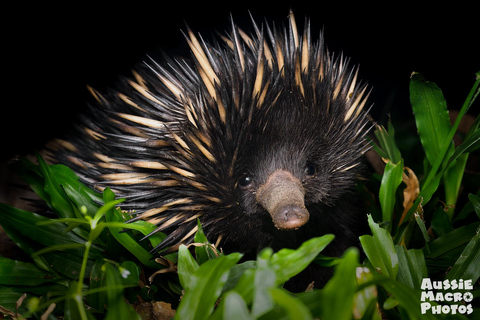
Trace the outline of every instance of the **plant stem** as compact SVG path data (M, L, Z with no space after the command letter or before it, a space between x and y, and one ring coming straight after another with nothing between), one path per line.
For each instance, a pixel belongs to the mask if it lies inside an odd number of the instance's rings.
M83 320L88 320L88 319L83 302L82 297L82 288L85 275L89 252L91 247L92 242L90 240L86 242L85 243L85 250L83 258L82 265L80 270L79 277L74 298L77 304L81 318Z

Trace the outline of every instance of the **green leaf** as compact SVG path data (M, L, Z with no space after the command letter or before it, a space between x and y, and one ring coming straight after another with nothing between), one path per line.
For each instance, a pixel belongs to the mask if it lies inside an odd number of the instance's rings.
M312 315L306 306L302 303L300 299L296 298L287 291L281 288L274 288L270 290L270 292L272 297L275 303L280 306L285 310L287 314L289 319L302 320L308 320L312 319ZM328 317L324 319L329 319Z
M269 261L273 251L269 248L265 248L258 254L257 261L257 268L255 272L254 285L254 294L252 310L252 315L257 317L264 313L273 308L274 303L273 298L271 295L270 290L276 286L276 275L275 271L270 264Z
M255 269L257 265L256 261L251 261L251 260L235 265L230 271L229 276L225 285L223 289L225 293L227 291L228 291L232 289L237 285L239 280L247 270Z
M225 306L223 309L223 319L240 320L251 320L253 319L250 315L246 304L242 297L237 293L235 291L231 291L226 294L223 299Z
M184 320L193 319L205 319L210 316L214 309L215 303L222 291L223 286L227 280L229 271L240 259L242 255L238 253L233 253L226 256L221 256L215 259L207 261L198 268L190 278L188 287L185 289L185 293L177 310L175 318Z
M377 271L386 276L395 279L398 272L398 257L391 236L387 230L381 228L378 224L374 222L372 217L368 214L368 222L373 235L374 236L364 235L360 237L361 245L373 267L375 267Z
M130 261L124 261L121 265L119 269L120 272L122 277L122 282L125 284L137 284L140 280L140 275L141 271L139 267L134 262Z
M0 285L14 285L37 286L41 284L58 280L58 278L53 275L38 268L35 264L13 260L1 257L0 258Z
M15 312L16 305L18 300L24 293L25 292L17 289L19 288L11 287L6 287L0 286L0 306L10 311ZM22 304L19 309L19 314L24 314L23 311L26 311L24 305ZM0 315L3 315L2 310L0 307ZM6 319L10 319L7 316Z
M74 254L70 253L71 250L64 251L58 251L46 253L42 255L49 264L51 268L65 276L71 279L77 280L79 278L82 265L83 262L83 258ZM87 260L86 268L87 276L91 269L95 260Z
M336 266L334 275L326 285L323 290L322 309L322 319L350 320L353 314L353 298L357 288L356 277L356 269L358 265L359 253L356 248L349 248L344 254L339 264Z
M39 243L45 246L51 246L71 244L82 244L68 251L82 257L84 252L83 245L86 240L72 232L66 232L67 227L63 223L49 224L40 226L36 224L50 220L40 215L23 210L14 208L10 206L0 203L0 223L4 228L8 234L10 230L15 230L17 234L16 238L18 238L18 233L30 239L35 243ZM92 259L100 258L103 250L100 246L92 245L90 253ZM37 249L42 248L37 245ZM26 253L33 253L28 251Z
M422 75L415 73L412 77L410 83L410 99L413 111L415 115L415 119L419 136L426 153L427 158L432 166L436 161L445 142L449 135L451 125L447 106L442 92L435 83L426 81ZM450 141L451 145L451 152L453 152L453 141Z
M473 194L469 194L469 199L471 202L476 213L480 220L480 198L478 197Z
M277 283L280 284L285 282L305 269L328 244L334 239L334 235L328 234L321 237L313 238L305 242L296 250L290 249L283 249L272 255L270 262L277 275Z
M100 205L97 203L102 203L102 195L86 186L78 180L78 176L69 168L63 165L52 165L48 167L50 167L51 171L55 176L60 183L64 192L65 192L70 200L74 203L77 208L84 206L86 209L87 214L92 216L98 209Z
M465 226L460 227L430 242L430 252L424 252L426 258L432 259L436 259L452 250L457 248L462 247L472 239L475 235L480 223L476 222Z
M398 281L403 283L412 288L420 289L421 285L422 279L428 276L426 263L424 256L423 251L419 249L414 249L406 250L405 246L396 245L395 248L398 256L399 262L399 269L397 277Z
M131 320L129 319L136 320L134 319L141 320L141 318L135 311L131 305L126 302L123 296L123 281L118 269L113 267L110 263L106 263L102 266L105 270L106 277L107 297L107 305L108 307L107 311L106 320Z
M123 246L145 265L155 269L159 269L159 264L152 260L153 255L143 248L130 234L126 232L121 232L124 230L120 227L109 226L108 228L112 236ZM105 214L107 222L119 222L124 223L125 221L122 215L120 210L114 208L110 208Z
M444 235L454 230L454 229L450 220L448 216L441 206L439 207L434 211L433 216L431 222L431 227L436 237L439 237Z
M191 288L193 275L199 267L198 263L195 260L188 249L186 245L180 245L178 252L178 268L177 272L178 272L180 282L183 288L186 290Z
M476 130L471 136L460 145L457 147L455 151L448 160L447 167L454 161L458 159L461 155L466 154L467 154L480 148L480 130Z
M370 320L381 320L381 316L377 307L378 293L377 295L378 290L375 285L364 285L368 283L371 283L374 278L373 274L368 268L364 267L357 267L356 271L356 275L357 285L363 287L355 293L354 298L354 305L353 310L355 319Z
M452 268L448 273L446 278L450 280L459 279L471 279L473 283L477 283L476 282L480 277L480 225L477 229L476 233L471 239Z
M130 222L128 224L128 228L134 230L140 231L144 236L148 236L147 240L149 240L152 247L153 248L154 248L159 244L166 238L165 234L161 232L157 232L153 233L158 227L155 225L146 221L142 220L136 220L138 221ZM127 228L127 226L124 227Z
M39 163L40 167L40 171L44 179L44 189L48 194L51 198L47 202L52 209L59 214L60 217L65 218L73 218L77 217L72 206L72 203L58 181L51 167L47 165L45 161L41 156L37 155L37 159Z
M207 239L202 228L199 220L197 219L198 230L197 231L194 237L194 242L197 244L205 244L202 246L199 245L195 246L195 250L196 260L200 265L207 261L216 257L216 255L213 250L210 246L210 242Z
M90 279L89 283L89 287L90 291L95 291L87 295L87 304L91 307L98 311L102 312L105 310L106 298L106 291L102 290L95 290L105 286L106 284L105 272L101 269L106 262L102 259L98 259L94 264L91 270L89 278Z
M420 215L415 213L415 220L422 234L425 241L425 247L428 252L429 250L429 243L430 239L424 222Z
M382 221L390 221L390 229L392 224L392 216L395 204L395 197L396 191L398 187L402 181L403 173L403 159L398 163L396 164L390 161L386 164L380 188L379 195L379 199L382 209Z
M390 278L386 278L382 276L377 276L376 282L384 288L388 292L389 292L398 303L398 307L402 309L403 313L405 313L405 317L402 317L402 319L419 319L417 320L426 319L433 320L438 319L437 315L433 315L428 313L422 314L419 306L420 302L421 292L420 290L411 288L404 284L398 281L396 281Z
M383 126L377 125L374 133L378 140L380 145L380 147L373 143L374 148L378 152L380 156L391 161L395 164L399 163L402 158L400 151L397 146L395 140L395 133L394 128L390 120L388 123L388 132Z

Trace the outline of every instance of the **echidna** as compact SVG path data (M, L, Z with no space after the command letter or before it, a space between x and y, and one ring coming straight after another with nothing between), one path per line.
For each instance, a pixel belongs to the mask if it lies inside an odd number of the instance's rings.
M355 200L354 187L362 166L362 157L368 147L364 139L370 123L364 108L368 97L366 85L357 81L358 69L349 67L348 58L330 55L324 44L322 32L317 42L312 42L308 18L302 34L298 33L294 17L290 12L288 27L259 26L253 22L253 32L250 36L232 23L231 33L210 44L187 28L185 37L191 50L191 60L165 58L163 63L149 60L135 70L132 79L124 79L117 89L103 95L91 89L96 102L87 115L83 116L75 134L64 140L59 140L55 158L75 170L83 182L100 189L109 187L126 200L121 209L134 209L133 220L144 219L158 226L155 232L166 232L169 236L152 251L157 252L172 245L191 242L196 231L198 218L208 238L227 251L240 251L253 258L260 249L268 246L276 250L286 247L295 248L307 239L329 233L336 234L336 240L326 248L326 254L339 255L349 246L356 244L356 231L363 218ZM327 276L320 269L312 280L321 285Z

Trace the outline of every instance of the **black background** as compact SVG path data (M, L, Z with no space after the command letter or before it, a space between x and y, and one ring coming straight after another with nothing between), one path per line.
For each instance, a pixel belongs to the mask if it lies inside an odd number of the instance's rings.
M153 3L129 2L109 4L98 2L94 4L65 4L57 6L43 6L17 5L3 13L2 42L3 59L1 113L1 162L15 155L29 153L40 148L49 139L63 134L75 121L75 115L83 110L89 97L86 88L87 84L100 91L114 85L119 75L129 75L129 70L149 53L155 54L162 50L171 55L189 56L189 52L180 29L185 29L185 21L195 32L199 32L207 39L216 36L214 30L222 32L230 30L230 14L241 28L248 32L252 31L249 11L257 23L263 23L265 16L269 22L286 23L289 9L293 9L300 30L306 16L311 18L313 37L323 28L327 45L332 52L342 52L350 58L352 63L360 65L360 76L374 88L370 101L374 104L372 114L377 121L384 123L389 113L397 123L412 116L407 93L411 71L421 72L427 80L434 81L443 91L450 109L459 109L468 93L480 68L478 8L463 6L431 6L420 2L409 4L404 2L380 2L376 5L355 4L339 1L332 3L313 1L304 4L297 1L289 3L277 2L273 5L241 3L192 3L179 0L173 3L157 2Z

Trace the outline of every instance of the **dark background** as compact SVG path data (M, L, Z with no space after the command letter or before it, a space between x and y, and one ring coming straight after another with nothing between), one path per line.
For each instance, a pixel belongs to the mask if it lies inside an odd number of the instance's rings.
M343 51L353 64L360 64L360 76L374 87L370 100L374 105L372 114L377 121L385 123L389 113L396 122L407 121L411 116L408 94L409 77L412 71L420 72L429 80L434 81L443 91L450 109L459 109L475 80L475 72L480 71L478 8L430 6L420 3L380 2L381 5L354 5L340 1L333 3L311 1L306 5L296 1L292 3L276 3L270 6L256 4L234 3L207 4L203 2L192 3L179 0L152 4L126 2L108 6L104 3L54 6L17 6L4 12L2 49L4 53L2 78L7 85L2 85L0 161L6 161L14 155L30 153L36 149L40 149L47 140L63 134L75 121L75 115L82 111L89 97L85 86L89 85L100 91L113 86L119 75L129 75L129 70L144 59L147 53L156 53L162 50L171 55L188 56L189 52L180 29L185 29L185 21L196 32L200 32L207 39L216 36L214 30L222 32L230 29L230 13L243 31L252 32L249 11L257 23L262 23L265 16L269 22L286 23L289 9L293 8L300 31L306 15L311 18L313 38L323 27L328 48L334 52Z

